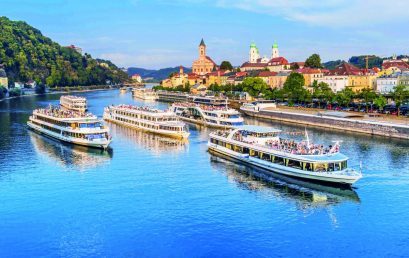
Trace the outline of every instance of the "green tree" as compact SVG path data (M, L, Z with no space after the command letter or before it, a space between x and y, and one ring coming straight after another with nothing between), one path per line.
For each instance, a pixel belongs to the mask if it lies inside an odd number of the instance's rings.
M317 54L312 54L311 56L306 59L304 67L316 68L322 68L321 59L319 55Z
M304 87L305 81L303 75L299 73L293 72L287 77L283 87L284 93L288 96L290 105L291 104L295 103L293 102L303 101L306 99L307 91Z
M2 99L6 96L7 90L5 87L1 86L0 87L0 99Z
M220 69L223 70L227 70L232 71L233 69L233 68L232 64L228 61L222 61L221 66L220 64Z
M397 107L398 107L398 117L400 112L400 107L404 102L406 100L409 98L409 87L405 85L398 85L394 87L393 98Z
M366 112L368 113L369 106L368 104L373 102L376 97L376 93L371 89L367 88L365 88L360 91L359 96L366 104Z
M257 97L261 95L260 94L264 93L268 86L261 78L252 77L248 77L243 80L242 85L243 90L248 93L253 97Z
M344 89L336 93L335 98L336 101L343 106L348 107L351 102L354 98L355 95L351 88L345 88Z
M374 104L379 107L380 110L382 111L385 106L386 106L387 102L386 98L382 95L377 96L374 100Z

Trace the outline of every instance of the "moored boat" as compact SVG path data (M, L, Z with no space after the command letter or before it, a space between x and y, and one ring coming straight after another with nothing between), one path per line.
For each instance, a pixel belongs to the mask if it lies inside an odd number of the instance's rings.
M247 164L253 165L280 174L297 178L329 183L351 185L362 177L362 172L349 168L347 164L348 158L339 152L339 143L327 147L310 143L309 140L298 142L289 139L285 139L278 137L281 131L273 128L257 126L242 126L229 131L219 131L211 133L208 145L209 151L219 153L235 159Z
M111 141L111 137L109 134L109 129L103 125L102 121L95 116L89 113L77 112L69 111L56 108L50 106L49 108L38 109L34 110L27 123L30 128L38 132L50 137L65 142L90 147L106 149L109 145Z
M243 125L244 123L243 119L238 111L227 106L227 99L223 99L211 97L198 97L194 96L189 98L189 102L172 103L171 110L183 120L192 123L200 125L218 128L232 128Z
M60 97L60 103L61 107L65 108L65 109L77 112L86 112L87 108L87 102L86 98L77 96L69 95L64 95Z
M103 118L107 121L125 126L171 137L183 139L187 139L190 134L185 123L180 121L178 117L172 112L168 110L165 111L148 107L140 107L129 105L118 105L116 106L110 106L105 108Z
M144 100L157 100L158 98L158 94L154 91L150 89L140 88L134 88L132 91L132 95L137 98Z

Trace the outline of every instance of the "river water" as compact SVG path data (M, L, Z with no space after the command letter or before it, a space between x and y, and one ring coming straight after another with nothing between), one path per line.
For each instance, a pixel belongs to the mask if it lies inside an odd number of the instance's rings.
M26 97L0 102L0 257L66 256L79 257L238 257L305 256L344 257L405 256L409 251L409 141L308 128L310 139L317 143L330 144L332 140L342 140L341 151L350 157L349 165L358 168L362 160L364 177L350 191L273 177L259 180L260 171L209 155L206 145L209 129L190 126L191 135L188 143L181 142L111 125L113 140L110 151L104 152L65 145L27 130L26 123L32 109L58 103L60 95ZM115 90L80 93L87 98L90 111L102 117L104 105L124 103L167 108L167 103L134 101L130 93L122 94ZM290 138L304 131L304 127L247 119L248 124L271 125L291 133Z

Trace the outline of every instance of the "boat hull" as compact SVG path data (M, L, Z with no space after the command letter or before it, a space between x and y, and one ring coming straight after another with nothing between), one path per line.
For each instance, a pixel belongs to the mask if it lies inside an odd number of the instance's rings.
M111 118L105 117L104 116L104 120L118 125L123 126L134 129L160 135L178 139L187 140L190 134L189 132L184 132L182 133L178 132L174 132L160 131L154 130L147 128L129 124L121 122L119 122Z
M362 177L360 176L340 176L342 175L327 176L316 174L311 174L303 173L299 172L295 169L280 165L272 163L268 165L269 162L264 161L251 157L246 157L245 155L239 154L235 152L220 146L209 143L208 145L208 149L210 153L214 152L234 159L239 161L243 163L262 168L263 169L275 173L295 178L317 182L334 184L343 185L352 185Z
M111 141L112 140L90 142L92 141L86 141L74 138L68 138L56 133L48 131L41 127L34 124L29 121L28 123L27 121L27 126L34 131L49 137L53 139L72 144L88 147L95 148L103 149L107 149L109 145Z

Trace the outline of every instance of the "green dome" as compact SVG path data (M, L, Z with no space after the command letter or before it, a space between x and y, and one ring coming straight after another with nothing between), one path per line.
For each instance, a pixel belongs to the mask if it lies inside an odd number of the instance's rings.
M250 46L250 48L257 48L255 43L253 41Z
M275 42L274 41L273 48L278 48L278 44Z

